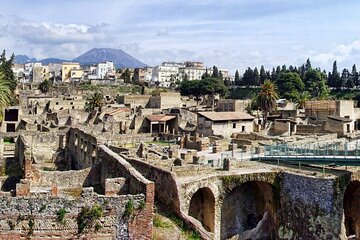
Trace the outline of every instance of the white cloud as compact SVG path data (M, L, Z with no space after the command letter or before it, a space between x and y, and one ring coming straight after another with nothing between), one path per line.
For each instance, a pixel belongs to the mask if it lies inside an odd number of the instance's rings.
M14 27L10 32L16 37L20 37L26 40L30 43L41 44L60 44L65 43L84 42L88 42L100 40L103 40L107 38L106 34L98 30L97 26L90 26L78 24L57 24L46 22L38 24L39 23L24 23L17 27L11 26Z
M327 52L317 53L312 52L310 55L310 59L316 64L319 64L322 68L326 68L327 69L331 68L333 62L336 61L342 66L344 67L348 67L355 63L359 60L360 54L360 41L354 41L348 44L338 44L333 46L333 49Z

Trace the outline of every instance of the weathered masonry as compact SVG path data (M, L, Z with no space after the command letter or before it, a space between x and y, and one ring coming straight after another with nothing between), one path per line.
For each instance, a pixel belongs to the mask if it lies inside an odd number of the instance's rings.
M260 165L257 169L236 169L229 171L219 171L207 174L202 173L201 167L196 169L192 173L189 169L186 175L177 175L176 170L170 171L159 168L143 161L129 158L128 161L145 176L155 182L157 199L176 212L187 222L199 231L204 239L226 239L236 237L233 239L345 239L349 236L356 235L356 238L360 238L360 231L359 204L358 195L360 190L359 173L347 171L336 171L324 177L321 173L297 172L281 168Z
M17 138L15 159L19 161L23 174L22 179L16 184L16 188L9 192L4 191L0 192L0 239L53 238L76 239L151 239L155 189L154 183L146 179L123 158L104 145L95 138L77 129L69 129L68 131L55 133L33 133L29 136L21 135Z

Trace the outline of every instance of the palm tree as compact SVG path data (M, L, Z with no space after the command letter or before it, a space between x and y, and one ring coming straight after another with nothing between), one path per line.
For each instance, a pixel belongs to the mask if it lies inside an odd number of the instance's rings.
M98 92L95 93L90 96L90 97L89 101L85 103L85 107L84 107L86 112L92 112L92 111L102 107L104 104L104 98L102 94Z
M274 83L269 80L267 80L261 85L261 89L260 92L257 97L256 101L258 106L259 106L263 113L263 126L264 128L267 121L268 115L276 106L276 101L278 98L276 87Z
M12 96L12 93L10 89L10 82L6 80L4 74L0 72L0 122L1 120L2 122L4 109L5 109L10 105Z
M310 95L309 92L305 91L300 93L299 92L298 98L297 96L296 102L295 104L296 108L300 109L304 109L307 101L310 99Z

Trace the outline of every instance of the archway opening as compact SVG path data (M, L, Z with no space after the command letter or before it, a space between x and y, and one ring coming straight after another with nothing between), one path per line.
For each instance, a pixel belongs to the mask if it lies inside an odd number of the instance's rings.
M360 182L358 181L353 181L351 182L350 182L346 189L344 196L344 206L345 222L346 234L349 239L360 239Z
M272 186L268 183L264 182L253 181L244 183L241 185L236 187L229 193L225 196L221 211L221 239L228 239L237 236L237 239L276 239L276 221L275 217L277 204L276 196Z
M211 190L210 189L205 187L206 188L200 188L192 197L190 202L189 211L188 215L193 217L199 221L206 230L210 232L214 232L215 218L215 198Z

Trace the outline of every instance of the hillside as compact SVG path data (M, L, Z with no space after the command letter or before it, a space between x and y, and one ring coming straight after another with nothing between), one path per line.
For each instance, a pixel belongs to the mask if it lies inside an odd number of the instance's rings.
M124 67L133 68L143 67L147 65L145 64L121 50L117 49L105 48L93 48L87 52L72 60L72 61L76 62L80 62L80 64L85 65L108 61L112 61L118 69L119 68L126 68Z

